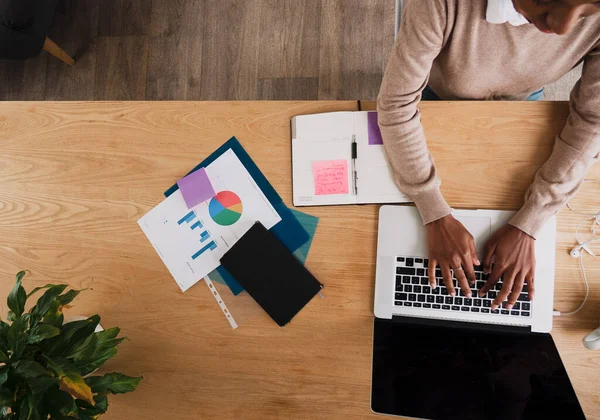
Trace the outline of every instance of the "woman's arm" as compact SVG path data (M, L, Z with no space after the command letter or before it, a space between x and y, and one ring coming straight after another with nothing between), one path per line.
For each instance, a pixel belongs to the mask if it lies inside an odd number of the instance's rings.
M443 0L410 0L405 2L402 18L402 22L396 43L388 63L378 99L378 118L388 158L393 169L397 186L414 201L420 211L424 225L450 214L451 210L440 192L440 182L432 159L428 151L419 112L417 106L421 98L421 92L426 86L433 61L442 49L447 31L450 2Z
M599 160L600 156L600 44L585 58L582 77L572 91L570 103L570 115L562 132L556 139L552 154L537 173L534 181L526 192L524 205L509 223L534 237L547 219L560 210L577 191L591 165Z
M455 269L457 280L465 296L471 297L470 283L475 283L474 265L479 265L472 236L459 221L450 216L451 210L440 192L440 182L432 159L428 151L417 105L426 86L433 61L441 50L450 32L455 0L408 0L403 11L403 18L397 41L389 61L378 100L378 118L388 158L392 166L398 187L415 202L427 227L429 254L429 280L432 288L436 287L435 267L439 265L450 297L456 295L450 269Z

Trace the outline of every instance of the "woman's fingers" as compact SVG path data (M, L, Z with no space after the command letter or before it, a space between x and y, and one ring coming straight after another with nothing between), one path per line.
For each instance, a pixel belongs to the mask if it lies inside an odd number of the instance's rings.
M437 260L433 259L429 259L428 269L428 273L429 283L431 288L434 289L437 287L437 282L435 274L437 265L438 265Z
M470 252L470 254L472 261L473 266L477 266L481 265L481 263L478 258L477 255L473 238L471 238L469 242Z
M527 278L528 292L530 302L531 301L534 299L534 288L535 290L534 283L534 274L530 274Z
M441 269L444 281L445 284L449 295L451 296L455 296L456 294L455 289L453 285L452 276L450 269L450 266L446 263L441 262L443 263L439 264L441 265Z
M464 273L469 284L474 285L475 283L475 274L471 255L472 254L468 253L463 256L462 267L464 271Z
M485 273L490 273L491 267L491 261L494 254L496 250L497 246L496 242L492 239L486 243L486 244L484 252L483 264L483 268Z
M499 264L495 264L494 268L488 279L482 288L480 289L479 294L480 297L484 296L491 288L495 286L499 279L502 274L502 271Z
M506 309L511 310L517 301L520 294L522 290L525 279L525 274L521 272L516 276L515 281L512 287L512 290L508 298Z
M497 296L492 303L491 309L494 310L501 306L502 302L506 300L510 294L511 290L513 289L513 285L515 280L515 272L510 272L512 273L505 274L503 278L503 282L502 287L500 291ZM493 270L496 271L496 269Z
M464 295L468 298L472 298L472 295L469 284L466 277L464 269L454 269L454 273L457 280L457 282L459 286L462 290Z

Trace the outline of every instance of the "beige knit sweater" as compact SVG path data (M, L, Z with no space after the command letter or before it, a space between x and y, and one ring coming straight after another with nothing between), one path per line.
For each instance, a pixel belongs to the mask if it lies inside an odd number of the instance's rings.
M527 192L523 206L510 223L534 237L546 219L557 212L576 193L590 166L600 158L600 16L596 15L580 21L570 34L563 36L543 34L530 24L514 27L508 23L501 25L489 23L485 20L487 0L405 0L402 22L397 41L389 61L378 99L379 121L388 157L394 170L397 184L416 204L425 224L450 214L451 210L440 192L440 182L432 159L428 151L418 108L421 92L428 84L442 99L496 100L500 99L519 100L560 78L580 62L584 62L583 75L571 94L570 116L562 132L556 139L552 155L539 171Z

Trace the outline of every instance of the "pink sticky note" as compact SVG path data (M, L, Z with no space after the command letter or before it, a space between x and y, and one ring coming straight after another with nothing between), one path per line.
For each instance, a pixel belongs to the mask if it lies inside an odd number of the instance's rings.
M191 208L202 202L207 200L215 196L215 192L204 168L202 168L179 180L177 183L188 208Z
M315 195L325 195L348 194L348 160L331 160L329 161L321 161L313 162L313 175L314 179Z

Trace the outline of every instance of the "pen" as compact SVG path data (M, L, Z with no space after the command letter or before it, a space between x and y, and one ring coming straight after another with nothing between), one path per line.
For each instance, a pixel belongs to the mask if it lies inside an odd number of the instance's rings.
M352 165L353 179L353 183L354 195L357 195L357 175L356 168L357 148L356 137L354 134L352 137Z

